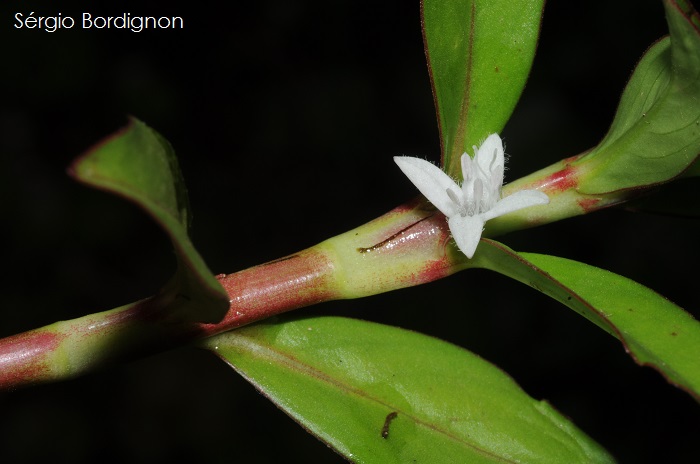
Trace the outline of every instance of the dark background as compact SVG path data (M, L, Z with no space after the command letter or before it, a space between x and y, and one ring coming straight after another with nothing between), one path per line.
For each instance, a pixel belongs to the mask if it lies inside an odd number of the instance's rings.
M64 172L71 160L135 115L163 134L178 151L194 209L194 241L214 273L227 273L292 253L372 219L416 194L390 158L397 154L439 157L439 141L419 28L419 1L338 2L265 0L256 5L203 1L176 8L171 2L146 1L109 8L68 2L2 2L0 9L0 50L3 62L0 91L0 197L5 235L0 336L4 336L123 304L155 293L172 272L174 260L165 236L134 206L72 182ZM686 394L669 385L652 369L636 367L617 341L572 312L523 285L484 271L469 271L432 284L355 301L333 302L302 310L303 314L340 314L415 329L462 345L505 369L533 397L547 399L624 462L690 462L697 457L698 405ZM274 407L228 367L208 353L182 348L74 380L0 395L0 461L257 462L337 462L343 461ZM512 157L508 177L512 179L593 146L605 134L621 91L636 61L651 43L666 33L661 2L552 2L547 5L538 53L529 84L504 135ZM514 249L565 256L609 269L644 283L698 314L691 264L699 223L683 219L638 215L612 209L502 238ZM140 32L72 29L51 33L13 28L15 12L41 15L120 14L184 17L185 29Z

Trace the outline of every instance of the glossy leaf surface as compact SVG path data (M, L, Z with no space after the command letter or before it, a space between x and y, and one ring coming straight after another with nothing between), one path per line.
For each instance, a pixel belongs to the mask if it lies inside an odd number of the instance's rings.
M700 151L700 31L697 24L698 16L689 4L668 0L664 2L671 37L663 39L649 49L638 65L623 94L616 115L609 132L601 143L588 154L578 160L575 164L587 163L589 171L579 184L578 191L587 194L598 194L650 185L665 182L683 173L697 158Z
M228 297L224 289L209 270L190 240L188 235L189 215L189 206L185 187L174 152L168 142L156 132L138 120L132 118L128 126L106 139L76 161L69 171L76 179L90 186L116 194L135 203L153 217L170 237L178 257L178 271L166 288L166 292L171 295L170 307L189 320L200 322L218 322L228 309Z
M500 132L509 118L523 90L534 56L544 0L422 0L422 11L424 43L430 72L440 131L442 151L442 165L445 171L456 178L461 176L460 157L463 152L473 153L472 146L480 144L489 134Z
M341 454L359 463L528 462L576 463L611 462L610 457L585 435L547 404L530 398L502 371L480 358L454 345L423 335L388 326L345 318L323 317L292 320L281 323L264 323L219 335L207 341L207 345L294 419Z
M650 289L629 279L602 269L567 259L532 253L516 253L503 245L489 240L483 240L477 256L478 260L477 266L493 270L525 283L559 301L582 315L620 340L637 363L650 366L659 371L669 382L678 386L700 400L700 323L684 310Z

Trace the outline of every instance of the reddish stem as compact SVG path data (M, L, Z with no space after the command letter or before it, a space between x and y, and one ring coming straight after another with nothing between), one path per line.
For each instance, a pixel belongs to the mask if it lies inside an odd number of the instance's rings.
M365 225L296 254L232 274L217 276L230 298L230 308L222 321L216 324L192 323L175 317L169 295L161 295L109 311L55 324L0 340L0 391L26 385L63 379L79 375L112 362L142 356L207 337L294 309L339 298L356 298L437 280L469 266L469 261L452 246L445 218L420 200L410 202ZM579 173L569 158L507 186L503 193L508 194L519 188L536 188L547 192L551 201L547 207L534 207L490 221L484 235L491 236L589 212L625 200L622 195L588 196L576 193Z

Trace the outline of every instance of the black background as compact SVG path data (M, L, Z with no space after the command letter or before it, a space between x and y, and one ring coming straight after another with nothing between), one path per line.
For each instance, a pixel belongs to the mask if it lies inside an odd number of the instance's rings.
M0 196L5 234L0 335L4 336L120 305L153 294L168 277L175 263L166 238L136 207L74 183L64 172L73 158L125 124L127 114L135 115L163 134L178 151L194 209L194 241L214 273L228 273L297 251L376 217L416 194L390 158L397 154L439 157L438 135L421 38L418 1L336 2L265 0L258 3L198 1L185 6L149 1L97 7L70 2L2 2L0 9L0 50L3 64L0 91ZM623 462L690 462L697 456L698 404L650 369L635 366L618 342L572 312L523 285L484 271L469 271L432 284L355 301L333 302L302 310L301 314L341 314L414 329L465 346L506 370L532 397L547 399ZM205 352L182 348L67 382L0 394L0 461L257 462L342 462L340 458L306 433L221 362ZM644 50L666 30L660 1L548 2L532 78L504 134L511 160L507 176L512 179L591 147L605 134L625 81ZM623 274L649 286L697 314L698 297L691 287L698 222L611 210L503 237L510 247L576 259ZM51 33L13 28L15 12L48 15L115 14L183 16L185 29L140 32L71 29Z

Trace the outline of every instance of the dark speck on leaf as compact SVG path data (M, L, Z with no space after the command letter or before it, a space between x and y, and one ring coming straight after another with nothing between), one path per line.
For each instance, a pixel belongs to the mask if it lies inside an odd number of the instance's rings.
M381 434L382 438L387 439L389 435L389 428L392 421L398 416L398 412L394 411L387 415L384 424L382 428Z

